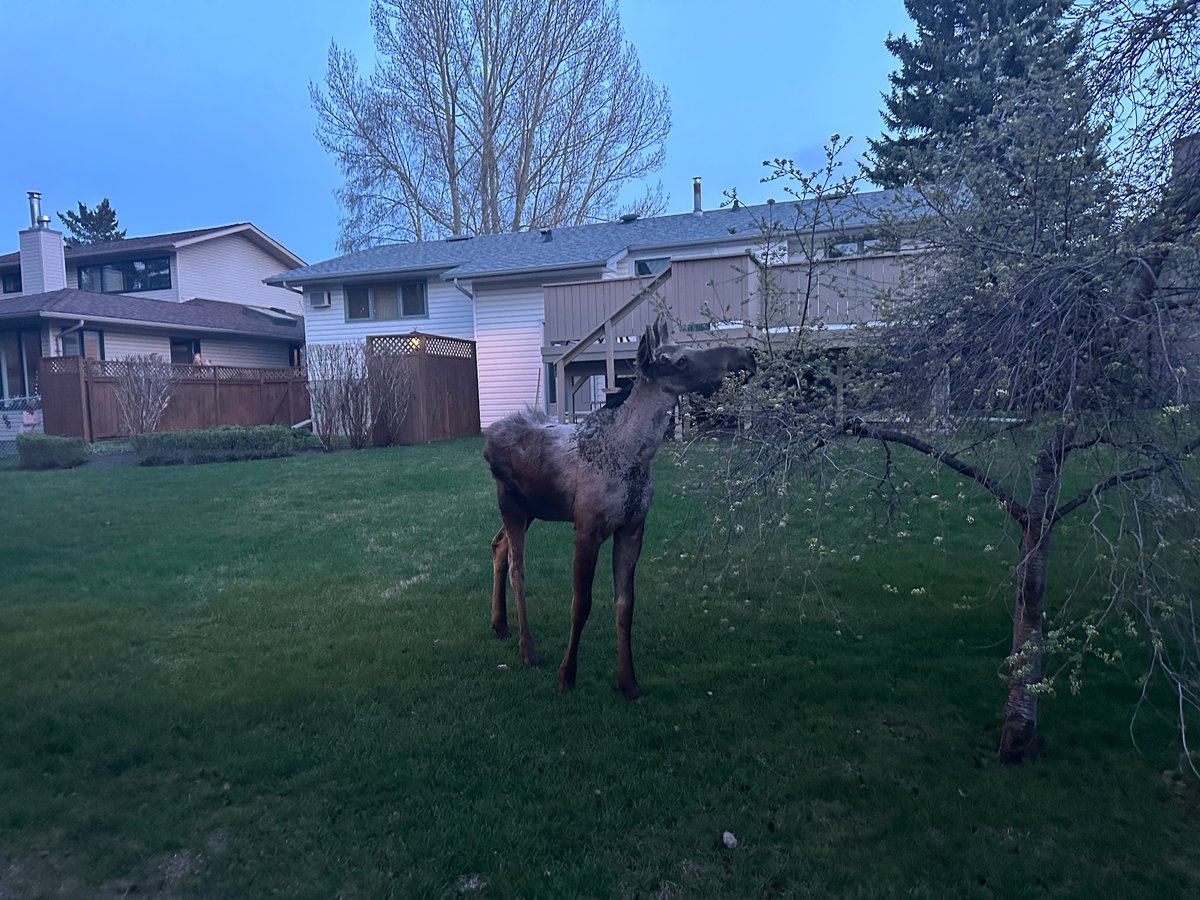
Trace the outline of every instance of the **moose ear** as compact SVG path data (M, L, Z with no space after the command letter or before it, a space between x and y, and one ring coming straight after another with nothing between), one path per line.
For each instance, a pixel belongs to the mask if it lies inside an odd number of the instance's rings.
M669 325L665 316L661 314L656 317L655 323L655 327L657 334L657 344L664 344L669 342Z
M652 363L654 347L656 343L655 338L654 326L648 326L639 341L636 360L637 366L639 370L647 368Z

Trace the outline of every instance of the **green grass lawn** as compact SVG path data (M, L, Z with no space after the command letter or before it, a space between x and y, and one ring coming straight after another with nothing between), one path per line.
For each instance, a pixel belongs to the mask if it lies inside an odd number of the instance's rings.
M982 543L1006 547L985 501L972 528L917 517L896 535L825 557L817 590L802 577L810 532L801 510L749 575L722 566L691 533L697 500L679 497L669 451L658 457L658 489L639 572L634 649L645 700L630 704L610 689L614 657L610 574L604 554L575 693L557 696L554 671L568 637L570 528L539 522L529 534L530 616L545 665L523 670L514 641L498 642L489 631L490 539L499 521L478 439L427 446L208 466L0 473L0 897L444 897L1200 897L1200 791L1163 778L1177 763L1170 708L1144 708L1130 731L1140 664L1129 654L1126 669L1090 668L1084 692L1043 702L1044 758L1018 769L994 761L1008 633L1005 553L979 554ZM851 513L825 527L825 543L849 543L879 524Z

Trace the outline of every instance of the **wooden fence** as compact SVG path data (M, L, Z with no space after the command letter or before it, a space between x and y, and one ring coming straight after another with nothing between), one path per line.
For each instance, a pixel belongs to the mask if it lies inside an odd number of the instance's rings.
M398 434L390 442L402 444L415 444L480 434L480 418L476 346L474 341L414 332L407 334L374 336L367 339L368 355L400 354L408 358L412 391L407 414ZM377 442L386 443L385 436L377 435Z
M295 424L310 418L309 401L304 370L196 365L171 365L176 384L172 398L156 430L163 431L231 425ZM75 357L54 357L41 359L39 377L45 433L80 437L92 441L121 436L120 413L116 397L116 383L127 362L94 360Z
M370 337L367 341L369 354L399 354L408 358L412 391L407 414L398 434L389 439L379 434L380 443L415 444L481 433L475 342L415 332L408 334ZM158 432L224 425L297 424L311 417L305 370L301 369L270 369L200 365L172 365L176 385L168 407L157 427ZM73 357L42 358L39 374L45 433L81 437L89 441L122 436L115 384L127 362L90 360Z

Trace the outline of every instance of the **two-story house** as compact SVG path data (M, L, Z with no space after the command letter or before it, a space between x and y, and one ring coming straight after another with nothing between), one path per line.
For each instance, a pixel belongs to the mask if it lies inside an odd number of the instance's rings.
M302 312L298 293L263 284L263 279L285 266L304 265L302 260L251 224L245 223L85 245L67 245L40 209L40 194L30 192L30 226L19 233L19 251L0 256L0 405L13 410L37 394L39 360L43 357L76 356L113 360L133 355L157 354L165 361L190 364L197 359L223 366L284 367L299 364L303 337Z
M821 318L826 327L851 327L872 318L871 295L897 281L896 254L874 252L868 229L897 204L893 193L869 193L818 204L792 202L702 210L697 183L693 213L647 218L625 216L614 222L380 246L273 275L266 282L304 291L306 342L317 345L414 330L476 340L481 420L484 426L510 412L530 405L569 417L592 406L631 367L638 335L664 306L682 338L690 340L735 339L751 340ZM767 310L760 275L769 263L786 297L778 308ZM795 261L826 258L813 279L802 278ZM795 302L802 292L816 308L801 312Z

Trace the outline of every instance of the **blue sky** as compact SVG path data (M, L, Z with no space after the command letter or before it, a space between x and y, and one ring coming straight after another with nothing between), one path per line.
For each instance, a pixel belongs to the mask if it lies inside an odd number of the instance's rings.
M249 221L311 263L336 255L339 209L334 193L341 181L335 163L316 142L307 85L322 80L330 40L355 51L363 65L374 60L368 0L313 3L300 0L57 0L53 3L11 3L4 11L5 48L0 55L0 84L5 85L7 131L0 154L0 253L16 249L18 230L28 226L27 190L39 190L49 214L109 197L130 236ZM649 76L670 90L673 118L665 166L657 175L670 197L668 213L691 210L691 177L702 175L705 207L717 206L723 191L735 186L745 202L760 202L783 193L760 183L763 159L782 155L806 163L819 161L822 145L832 132L855 136L853 155L883 129L878 111L894 61L882 44L886 36L910 28L901 0L861 0L843 5L814 0L779 2L707 0L619 0L623 24Z

